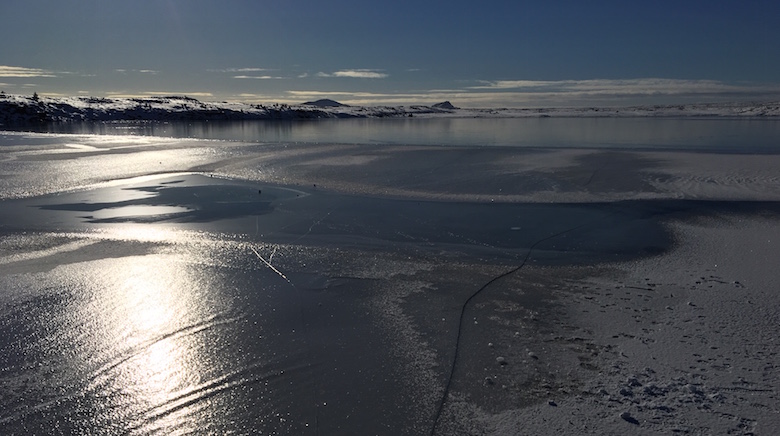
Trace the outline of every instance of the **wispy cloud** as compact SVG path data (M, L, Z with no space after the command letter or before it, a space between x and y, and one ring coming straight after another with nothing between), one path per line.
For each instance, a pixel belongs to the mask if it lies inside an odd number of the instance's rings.
M246 68L241 68L229 69L226 71L231 72L255 72L268 71L268 69L264 68L253 67L250 67Z
M321 72L317 73L317 77L331 77L350 78L373 79L380 79L388 77L389 75L378 70L368 69L350 69L346 70L341 70L330 73Z
M526 93L566 94L571 96L580 95L629 96L633 95L642 96L697 94L712 94L758 92L768 89L776 91L780 89L775 85L764 87L758 85L728 84L720 81L710 80L693 80L650 78L615 80L605 79L581 80L547 81L513 80L485 81L480 85L468 88L479 90L511 91Z
M286 92L289 99L304 100L328 98L354 105L399 105L430 104L448 100L461 107L543 107L590 106L594 105L621 106L640 104L659 104L694 103L712 101L735 101L751 99L767 99L780 98L780 84L758 84L740 83L732 84L711 80L650 79L541 81L518 80L510 81L485 81L478 85L459 88L435 89L396 93L300 90Z
M146 95L157 96L185 95L192 97L210 97L214 95L209 92L181 92L173 91L175 92L167 91L149 91L142 93Z
M160 72L156 70L146 69L115 69L114 71L121 74L130 74L134 73L143 74L150 74L155 75L159 73Z
M57 77L55 73L46 70L34 68L30 68L11 66L0 65L0 77L17 77L21 78L42 77Z
M240 75L235 75L237 76L233 76L233 78L238 79L258 79L262 80L277 79L284 79L284 77L276 76L264 75L260 76Z
M230 101L241 101L246 103L265 104L281 103L288 104L296 104L304 101L297 98L291 98L281 95L273 93L269 94L255 93L240 93L228 96L226 97Z
M170 91L149 91L139 92L117 91L106 91L106 96L110 98L143 98L148 97L171 96L182 96L206 98L213 97L213 94L209 92L192 92Z
M214 69L209 69L208 72L225 73L247 73L258 72L269 71L269 69L257 67L246 67L244 68L236 68Z
M334 91L298 90L292 90L286 92L290 99L284 99L284 102L299 102L305 100L314 100L322 98L329 98L345 103L356 105L399 105L422 104L431 104L454 98L461 94L451 93L428 92L412 93L390 93L368 92Z

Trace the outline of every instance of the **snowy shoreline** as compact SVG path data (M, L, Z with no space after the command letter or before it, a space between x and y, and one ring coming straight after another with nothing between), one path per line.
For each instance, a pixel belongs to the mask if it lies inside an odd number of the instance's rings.
M671 252L637 261L614 264L605 269L567 267L545 271L560 278L553 294L565 313L555 330L563 346L536 344L539 360L551 367L550 372L562 376L551 388L539 390L539 401L533 405L492 414L472 408L472 419L480 420L496 434L754 434L769 434L780 425L777 406L777 339L772 333L777 318L778 298L773 289L778 277L771 260L778 229L777 221L754 216L726 213L686 223L669 223L678 241ZM577 358L591 366L591 371L576 367Z
M282 104L252 104L236 102L204 102L185 96L175 96L140 98L47 97L0 94L0 125L9 125L35 123L83 121L206 121L229 120L279 120L406 117L504 118L587 117L686 117L753 118L780 117L780 102L713 103L676 105L654 105L619 107L494 108L458 108L447 102L430 105L388 106L350 106L327 100L322 100L294 105Z

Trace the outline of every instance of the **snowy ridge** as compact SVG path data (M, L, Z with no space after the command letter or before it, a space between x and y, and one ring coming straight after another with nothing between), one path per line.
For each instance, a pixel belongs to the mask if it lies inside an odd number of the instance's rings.
M334 101L332 105L322 105L307 103L298 105L276 104L265 105L234 102L204 102L185 96L175 96L140 98L51 97L24 96L0 94L0 124L15 124L45 122L91 121L188 121L302 119L392 117L448 113L453 111L425 106L393 107L365 107L341 105Z
M415 116L432 117L500 117L508 118L541 117L773 117L780 116L780 102L748 103L720 103L662 106L646 106L597 108L535 108L460 109L447 102L432 105L392 106L349 106L334 102L326 104L305 103L298 105L276 104L265 105L234 102L204 102L184 96L137 98L52 97L24 96L0 94L0 124L17 124L43 122L93 121L177 121L293 119L409 117Z

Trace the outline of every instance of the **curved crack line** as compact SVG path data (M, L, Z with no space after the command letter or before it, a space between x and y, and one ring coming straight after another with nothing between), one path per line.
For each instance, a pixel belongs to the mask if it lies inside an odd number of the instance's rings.
M269 268L283 279L288 283L295 288L295 285L279 270L275 267L267 260L261 256L255 248L250 246L250 248L259 259Z
M578 230L591 224L591 221L556 233L538 240L531 245L521 263L517 266L495 277L490 280L468 297L461 307L455 345L455 349L450 371L447 382L434 418L433 425L430 432L430 436L434 436L438 427L443 410L450 392L452 380L455 372L460 351L460 345L466 309L473 299L494 283L521 270L526 264L535 248L542 243L568 233ZM615 213L616 211L603 216L598 220L602 220Z
M583 188L587 188L591 183L594 179L599 169L595 169L597 170L594 170L589 178L586 183L582 185Z

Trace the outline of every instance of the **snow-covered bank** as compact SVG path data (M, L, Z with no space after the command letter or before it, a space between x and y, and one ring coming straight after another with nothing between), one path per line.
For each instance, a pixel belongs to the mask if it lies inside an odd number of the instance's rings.
M363 118L396 117L435 114L452 114L454 110L433 106L383 107L361 107L336 104L321 104L313 102L298 105L274 104L263 105L234 102L204 102L185 96L175 96L139 98L46 97L0 94L0 124L11 124L45 122L91 121L190 121L304 119L341 118Z
M47 97L0 94L0 122L5 125L42 122L143 120L149 121L303 119L409 117L497 117L514 118L537 117L780 117L780 102L721 103L661 106L562 108L514 108L476 109L458 108L447 102L430 105L394 106L350 106L331 101L308 102L298 105L276 104L252 104L236 102L204 102L185 96L135 98Z
M777 221L739 215L722 215L692 223L673 223L672 227L680 245L667 255L612 266L608 273L582 270L568 277L563 271L545 271L562 279L555 294L567 314L561 322L558 341L567 344L584 343L591 353L569 356L570 361L547 361L563 380L580 377L579 382L556 389L542 390L538 404L482 417L495 434L617 435L622 434L774 434L780 424L777 391L778 382L777 322L779 301L776 289L778 275L773 262L779 228ZM593 366L591 371L573 371L584 354Z

